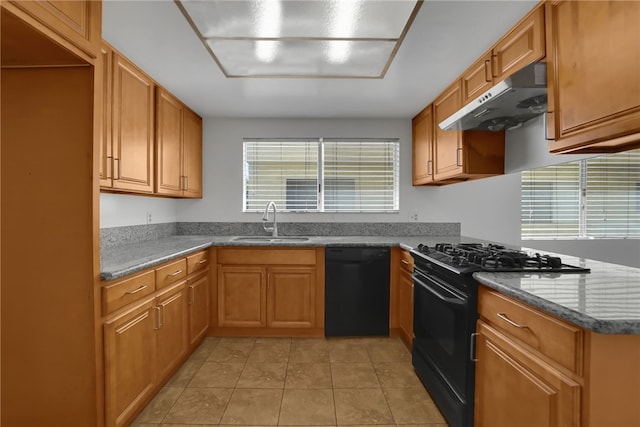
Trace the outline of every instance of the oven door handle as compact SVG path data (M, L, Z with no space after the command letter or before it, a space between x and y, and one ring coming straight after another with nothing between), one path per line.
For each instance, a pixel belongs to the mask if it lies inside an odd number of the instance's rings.
M414 276L414 281L424 289L440 300L450 304L459 305L465 305L467 301L456 298L447 297L438 292L434 289L430 287L415 277Z

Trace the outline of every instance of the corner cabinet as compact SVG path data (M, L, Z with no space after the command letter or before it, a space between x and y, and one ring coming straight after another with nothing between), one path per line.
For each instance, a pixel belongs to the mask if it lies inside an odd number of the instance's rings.
M602 153L623 151L640 147L640 25L640 3L633 1L594 1L584 2L562 1L546 3L547 17L546 23L548 60L549 104L547 122L548 139L556 139L550 142L550 151L554 153Z
M218 262L217 271L217 327L213 329L213 333L221 335L304 336L324 336L324 248L218 248L217 253Z
M156 186L155 193L163 195L198 198L202 196L202 119L177 99L162 88L157 88L157 98L156 148Z

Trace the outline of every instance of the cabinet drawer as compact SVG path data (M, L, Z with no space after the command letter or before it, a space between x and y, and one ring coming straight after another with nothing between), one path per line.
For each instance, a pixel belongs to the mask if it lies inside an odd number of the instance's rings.
M499 293L480 286L478 299L479 315L490 323L510 336L534 348L562 366L576 373L581 374L582 368L582 353L583 333L582 329L562 321Z
M407 271L408 273L412 273L414 268L414 262L413 258L409 252L405 250L402 250L400 256L400 261L401 269Z
M177 261L171 263L162 267L155 269L156 288L159 289L163 288L168 285L177 281L187 275L187 262L184 258Z
M187 270L188 274L190 274L202 270L206 269L209 265L209 251L203 251L187 257Z
M149 271L116 283L105 285L102 289L103 311L104 314L110 313L155 291L155 280L154 271Z

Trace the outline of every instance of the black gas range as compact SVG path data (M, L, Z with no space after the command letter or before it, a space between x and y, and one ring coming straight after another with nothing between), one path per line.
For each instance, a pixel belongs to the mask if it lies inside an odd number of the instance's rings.
M509 249L504 246L495 244L469 243L450 244L446 243L439 243L432 247L420 244L413 252L414 256L425 258L453 272L460 274L468 274L479 271L498 272L534 272L543 273L547 272L570 273L590 272L588 268L563 264L561 257L513 249Z
M478 284L473 277L474 272L484 271L493 272L568 273L589 272L584 268L564 264L559 257L510 249L500 245L472 243L448 244L443 243L433 246L420 245L410 252L414 259L414 333L412 360L416 372L451 427L473 427L473 411L475 376L475 348Z

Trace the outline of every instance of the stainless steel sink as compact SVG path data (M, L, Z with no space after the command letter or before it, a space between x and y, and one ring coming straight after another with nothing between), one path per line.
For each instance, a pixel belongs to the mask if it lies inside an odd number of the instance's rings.
M309 239L308 237L294 236L239 236L231 239L232 241L255 242L297 242L308 241Z

